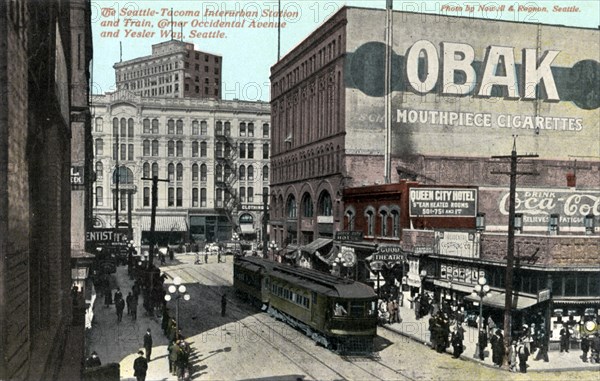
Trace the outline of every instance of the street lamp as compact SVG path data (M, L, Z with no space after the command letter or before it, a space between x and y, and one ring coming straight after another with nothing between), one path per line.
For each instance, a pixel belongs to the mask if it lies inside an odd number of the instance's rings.
M420 271L421 287L420 294L423 295L424 293L424 282L427 276L427 270L424 269Z
M490 291L490 288L485 277L481 276L478 280L478 284L474 287L473 294L480 297L480 312L478 322L478 332L480 332L482 328L483 318L482 309L484 296Z
M242 254L238 251L238 244L240 239L238 234L235 231L232 235L232 240L234 241L234 245L235 249L238 254Z
M186 286L181 284L181 277L174 277L173 284L168 287L169 294L165 294L164 299L168 302L174 297L176 301L176 323L177 327L176 336L177 340L179 337L179 331L180 327L178 317L179 300L182 298L186 301L190 301L190 296L187 292Z
M341 252L338 252L338 253L334 260L333 261L333 270L334 274L336 271L341 278L341 270L342 266L344 263L345 262Z
M275 252L278 248L277 249L277 245L275 241L271 241L269 244L269 248L271 252L271 258L274 262L275 258Z

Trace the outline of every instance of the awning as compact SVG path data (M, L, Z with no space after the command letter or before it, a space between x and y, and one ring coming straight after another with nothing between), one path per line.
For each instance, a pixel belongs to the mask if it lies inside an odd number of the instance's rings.
M188 231L187 218L184 216L155 216L155 231L159 232L182 231ZM151 219L149 216L142 216L140 219L140 226L142 231L150 231Z
M242 234L255 234L255 232L252 224L241 224L239 225L241 233Z
M523 294L517 293L513 297L512 304L512 308L518 310L522 310L530 307L538 303L537 298L532 296L527 296ZM489 306L496 308L503 309L505 308L505 293L501 292L491 291L483 298L483 304ZM472 294L465 296L465 299L474 302L479 302L480 298Z
M301 250L310 253L308 254L313 254L318 250L327 245L333 242L333 240L328 238L318 238L309 244L301 247Z

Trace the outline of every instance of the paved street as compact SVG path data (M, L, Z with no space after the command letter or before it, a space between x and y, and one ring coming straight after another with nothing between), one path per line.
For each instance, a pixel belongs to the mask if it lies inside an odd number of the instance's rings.
M414 380L554 380L580 379L599 380L598 371L576 372L555 372L516 374L484 366L476 362L463 359L454 360L449 354L439 354L420 342L406 337L388 329L380 328L376 339L377 355L372 358L351 358L341 357L319 346L302 334L237 300L232 293L232 258L227 256L227 263L216 263L216 256L210 256L208 264L194 265L194 255L177 254L175 260L160 269L169 275L168 284L177 276L181 277L191 296L191 301L180 301L179 318L183 333L194 349L191 360L194 380ZM88 336L87 351L97 350L103 363L118 362L121 367L121 380L134 380L132 365L138 350L143 347L143 335L148 327L153 331L154 345L147 380L176 380L168 371L167 342L160 327L160 318L145 315L140 302L137 321L133 321L126 315L118 325L114 306L105 308L101 299L95 305L96 323ZM125 267L120 267L113 282L120 287L124 295L131 289L132 281L128 278ZM224 292L228 300L226 316L221 318L220 298ZM176 302L170 301L169 307L173 316Z

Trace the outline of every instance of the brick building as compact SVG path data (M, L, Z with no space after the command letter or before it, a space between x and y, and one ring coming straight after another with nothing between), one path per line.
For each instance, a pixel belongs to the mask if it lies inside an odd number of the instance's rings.
M114 64L117 90L128 90L136 94L146 97L177 98L221 98L221 74L222 60L220 56L200 51L194 49L194 44L176 40L171 40L152 45L152 55L142 57L120 62Z
M64 353L71 331L79 329L72 326L71 269L71 114L72 86L87 88L87 77L82 76L83 83L76 84L72 75L78 59L83 68L88 62L90 13L88 2L64 1L49 2L7 1L0 4L0 91L4 94L0 101L0 222L0 344L2 350L0 361L0 378L14 380L40 380L55 379L62 374L67 365L78 367L84 353ZM80 31L81 55L72 55L77 44L72 37L71 25L78 25Z

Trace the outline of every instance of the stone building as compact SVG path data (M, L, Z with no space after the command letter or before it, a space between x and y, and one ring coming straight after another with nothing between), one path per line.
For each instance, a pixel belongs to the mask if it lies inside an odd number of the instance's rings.
M93 135L95 148L94 219L98 228L114 228L118 217L120 227L128 227L136 245L145 245L149 242L152 183L149 179L154 176L167 181L158 183L158 197L156 225L156 240L161 245L172 245L230 240L233 232L240 233L242 239L260 238L263 212L263 194L268 194L270 170L270 108L267 103L208 99L143 97L122 89L118 92L92 97ZM120 177L115 176L117 165L120 169Z
M194 44L176 40L171 40L152 45L152 55L141 57L130 60L119 62L114 65L115 71L115 79L118 90L127 90L144 97L177 98L210 98L221 99L221 74L222 60L220 56L200 51L194 49Z
M71 121L72 101L78 91L88 86L86 75L78 76L82 83L75 83L73 70L86 70L90 55L89 30L90 20L89 1L65 1L45 2L12 0L0 3L0 93L0 168L0 348L0 379L21 380L39 380L58 379L71 370L78 378L83 352L65 354L65 347L80 328L72 326L71 269ZM72 34L73 24L80 30L80 55L73 53L78 45ZM84 107L85 100L77 99L77 105ZM83 331L81 327L80 344L82 349Z

